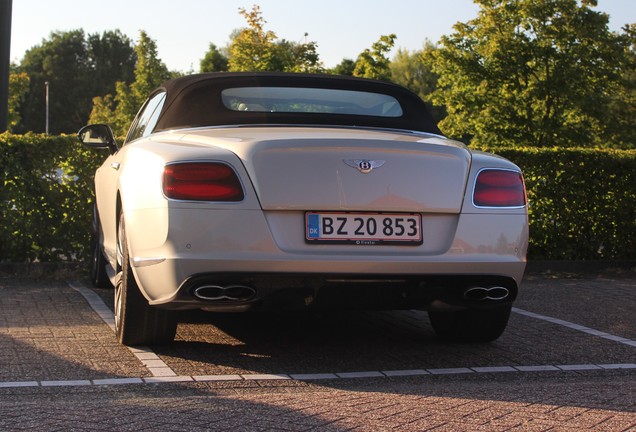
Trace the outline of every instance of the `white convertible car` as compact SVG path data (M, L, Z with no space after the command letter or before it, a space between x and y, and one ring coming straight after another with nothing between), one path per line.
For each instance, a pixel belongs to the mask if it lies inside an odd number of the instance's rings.
M171 79L151 94L132 124L123 145L119 146L107 125L88 125L79 131L79 138L88 147L109 149L110 155L95 174L95 248L92 277L97 286L115 285L116 334L120 342L127 345L170 343L176 335L176 310L241 311L264 308L312 308L427 309L434 331L446 340L484 342L496 339L504 330L525 269L528 240L527 202L522 174L518 166L498 156L475 151L442 136L421 100L408 90L389 83L338 76L270 73L215 73Z

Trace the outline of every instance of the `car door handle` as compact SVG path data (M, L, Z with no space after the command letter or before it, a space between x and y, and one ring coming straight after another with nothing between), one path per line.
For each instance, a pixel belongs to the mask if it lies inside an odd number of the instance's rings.
M120 166L120 163L118 162L114 162L112 163L111 164L111 168L116 169L114 170L119 170Z

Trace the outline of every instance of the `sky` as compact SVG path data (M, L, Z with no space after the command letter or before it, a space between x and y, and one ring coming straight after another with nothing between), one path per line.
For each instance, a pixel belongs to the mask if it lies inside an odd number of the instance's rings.
M319 56L325 67L334 67L344 58L355 59L364 49L369 48L381 35L396 34L395 50L402 48L411 51L420 49L426 39L436 43L442 35L451 34L454 23L467 21L477 16L478 7L470 0L315 0L311 2L300 0L151 0L13 0L11 51L11 61L19 63L27 49L40 44L53 32L81 29L90 34L118 29L134 41L138 39L139 31L144 30L157 44L159 56L170 70L183 72L198 71L200 62L211 43L224 48L233 30L246 26L246 22L238 11L241 7L250 10L254 4L258 4L267 23L265 29L274 31L279 38L299 42L304 40L317 42ZM599 0L595 9L610 14L610 30L617 31L626 23L636 23L636 0Z

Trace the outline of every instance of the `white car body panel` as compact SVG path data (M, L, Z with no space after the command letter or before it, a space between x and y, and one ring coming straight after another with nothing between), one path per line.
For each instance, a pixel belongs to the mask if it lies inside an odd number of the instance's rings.
M151 304L159 304L173 300L184 281L192 274L222 272L250 272L331 273L390 274L507 274L519 284L524 270L527 245L527 217L525 209L478 209L472 206L469 186L481 168L519 169L508 161L479 153L473 156L462 144L441 138L383 132L301 128L214 128L205 130L164 133L132 143L107 160L95 176L99 199L97 204L104 229L104 246L112 266L116 267L116 193L120 192L135 276ZM308 245L304 239L304 210L341 210L422 212L423 244L419 246ZM172 162L189 160L221 161L233 166L243 183L246 198L239 203L182 202L165 199L161 189L161 178L164 167ZM347 166L342 159L362 158L387 160L385 165L367 174ZM120 162L119 171L110 166Z

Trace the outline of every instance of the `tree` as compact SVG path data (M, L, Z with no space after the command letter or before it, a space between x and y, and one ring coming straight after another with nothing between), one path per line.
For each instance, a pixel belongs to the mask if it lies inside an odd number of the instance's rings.
M138 43L135 45L136 63L134 69L135 80L130 85L123 81L118 81L115 86L115 95L108 94L102 97L93 97L93 107L89 119L90 123L109 123L117 136L125 135L138 110L151 92L163 82L173 77L173 73L169 72L164 63L158 58L156 42L149 37L142 29Z
M282 39L276 43L275 58L277 58L279 63L279 70L287 72L310 73L315 73L322 72L323 69L319 59L319 55L317 51L317 44L314 42L308 42L298 43Z
M352 59L344 58L339 64L329 71L330 73L338 75L342 75L353 76L355 68L355 63Z
M373 44L371 49L366 49L358 56L354 70L353 75L358 77L383 80L390 80L391 74L389 66L390 61L387 57L388 52L393 48L396 38L395 34L381 36L378 41Z
M86 50L84 33L81 29L67 32L53 32L48 40L43 41L41 45L32 48L26 52L19 69L30 77L30 89L20 109L21 124L17 129L23 131L45 132L45 81L50 83L50 132L55 133L77 131L83 122L83 116L92 95L86 98L87 81L81 77L86 77Z
M279 40L274 32L265 29L266 22L262 16L259 5L254 5L250 12L240 7L239 12L247 21L248 27L235 32L228 48L229 56L228 71L269 71L292 72L318 72L323 70L317 51L317 44L313 42L296 43L285 40Z
M211 72L220 72L228 70L228 60L227 56L220 51L214 43L210 43L209 48L204 58L200 62L200 73Z
M130 83L134 80L134 69L137 57L133 45L133 41L118 30L106 31L101 34L89 34L87 38L88 62L90 80L93 84L91 91L92 95L102 95L114 92L116 82L119 81Z
M86 37L82 29L65 32L53 32L48 39L27 51L20 64L17 71L26 73L30 79L28 92L20 107L19 113L21 120L14 129L19 132L31 131L44 133L45 125L45 81L50 83L49 101L50 129L51 133L74 133L87 121L91 108L91 100L97 94L114 89L114 83L118 80L130 80L132 75L134 54L130 45L130 40L117 31L105 32L102 36L95 34Z
M30 80L26 72L17 72L17 66L13 65L10 66L9 83L8 116L8 130L12 131L20 121L19 108L28 91Z
M267 31L264 29L266 22L261 15L260 7L255 4L250 12L243 8L239 8L239 12L247 21L248 27L239 31L232 40L229 47L229 60L228 65L230 71L264 71L275 70L274 60L276 34L272 31Z
M624 35L628 40L628 46L626 50L626 67L622 69L621 82L622 88L612 94L612 99L606 119L611 121L609 128L609 136L607 141L613 143L615 147L632 148L636 148L636 24L631 24L624 28Z
M440 123L440 128L450 136L471 138L477 143L492 145L515 144L534 146L580 146L601 143L608 127L607 115L613 92L622 91L620 80L621 72L625 67L626 37L608 31L608 15L589 9L597 4L595 0L582 0L580 6L576 0L475 0L481 6L477 18L465 23L456 23L452 35L442 37L439 49L431 53L433 71L439 75L438 87L433 96L433 103L446 106L449 115Z
M172 74L168 70L165 64L159 59L157 49L156 42L148 36L146 32L142 30L140 33L140 38L134 49L137 56L137 61L134 71L135 81L131 84L130 89L137 105L137 110L152 90L153 90L163 82L171 78Z
M432 69L432 66L426 60L437 47L430 41L426 41L422 49L412 52L400 48L392 60L389 66L391 74L391 81L407 88L416 93L419 97L425 101L431 113L437 122L445 117L446 113L444 107L437 107L432 104L431 97L437 86L438 76Z

